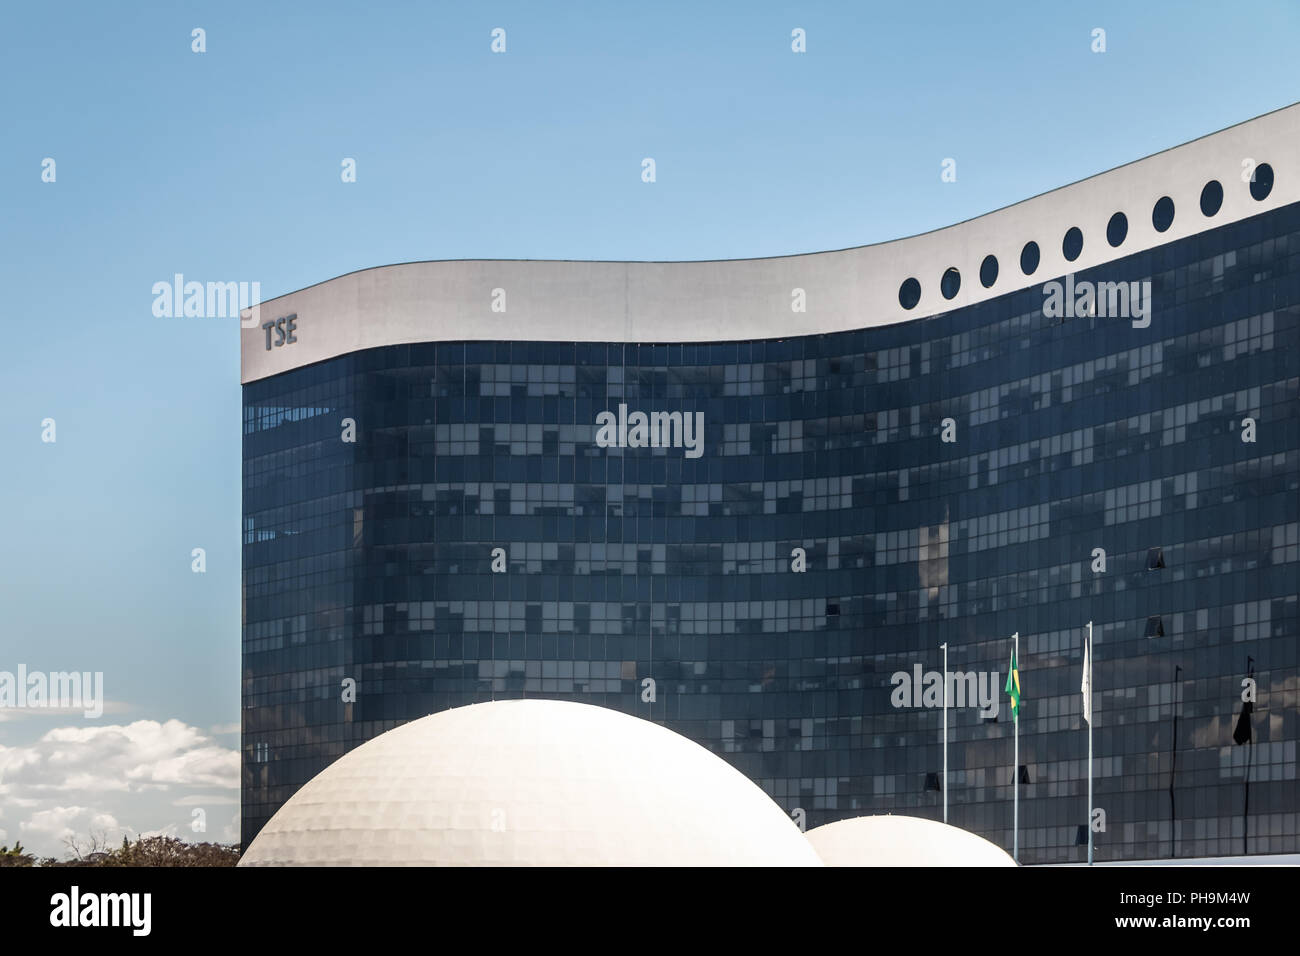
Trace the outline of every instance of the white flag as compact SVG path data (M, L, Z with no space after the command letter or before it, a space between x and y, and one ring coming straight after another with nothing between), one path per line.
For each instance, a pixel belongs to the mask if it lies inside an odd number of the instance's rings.
M1091 724L1092 708L1090 674L1090 641L1086 639L1084 651L1081 690L1083 697L1083 716L1086 723Z

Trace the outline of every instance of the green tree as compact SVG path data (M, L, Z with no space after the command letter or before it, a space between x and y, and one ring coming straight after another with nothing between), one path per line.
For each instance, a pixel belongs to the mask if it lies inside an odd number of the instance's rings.
M45 867L226 867L236 865L240 855L238 847L212 843L191 844L170 836L139 837L133 842L124 836L121 846L110 850L102 839L96 837L87 849L69 840L72 854L68 859L42 858L37 864L31 856L23 855L27 862L7 862L4 849L0 847L0 865L38 865Z
M25 852L22 847L20 842L16 842L12 849L5 845L0 845L0 867L30 867L36 865L36 860L34 856Z
M212 843L191 844L170 836L139 837L133 844L124 839L122 847L106 854L92 865L111 867L216 867L233 866L238 862L239 853L236 847Z

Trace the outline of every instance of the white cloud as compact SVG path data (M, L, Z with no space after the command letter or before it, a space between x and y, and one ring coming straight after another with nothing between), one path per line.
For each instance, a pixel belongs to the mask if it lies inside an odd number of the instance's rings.
M191 794L172 801L172 806L195 807L230 805L238 805L240 801L238 795L228 794L217 795L213 794Z
M0 723L32 719L64 719L70 716L80 719L98 719L96 718L85 718L85 707L7 707L0 708ZM108 714L126 713L132 708L124 701L105 700L103 704L103 713Z
M89 833L103 838L105 845L113 845L120 841L125 832L112 814L81 806L56 806L38 811L19 824L20 832L30 845L39 841L43 844L56 843L65 850L68 841L83 838L81 842L89 844Z
M0 748L0 795L14 788L42 792L135 790L150 784L195 786L238 787L239 757L235 750L218 745L196 728L176 720L158 721L142 720L130 724L87 727L64 727L51 730L29 747Z
M52 729L30 744L10 747L0 745L0 819L8 832L20 834L25 846L42 856L66 856L65 840L74 836L84 843L89 833L104 833L114 845L126 834L169 834L192 840L219 838L190 831L188 814L178 813L175 807L238 804L239 753L180 720L140 720L127 724L100 726L68 726ZM239 836L227 827L219 839L233 843Z

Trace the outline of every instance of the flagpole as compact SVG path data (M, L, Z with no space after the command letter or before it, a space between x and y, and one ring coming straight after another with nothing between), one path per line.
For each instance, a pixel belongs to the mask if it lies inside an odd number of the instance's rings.
M1091 825L1091 818L1093 798L1093 744L1092 721L1088 719L1088 811L1086 820L1088 836L1088 866L1093 865L1094 846L1093 841L1093 829ZM1088 646L1087 650L1088 670L1088 710L1091 715L1092 709L1092 682L1093 660L1092 637L1093 625L1091 620L1088 624Z
M1014 786L1013 795L1013 859L1018 865L1018 800L1019 778L1018 743L1019 732L1018 723L1018 714L1014 714L1013 718L1014 726L1014 751L1013 780ZM1018 670L1018 631L1013 635L1014 645L1014 659L1016 670Z
M1253 735L1250 731L1249 715L1244 707L1251 706L1243 701L1243 713L1241 719L1245 721L1247 726L1245 777L1243 817L1243 840L1242 851L1244 856L1248 853L1249 805L1249 784L1251 765L1251 759L1253 752ZM1253 679L1253 657L1248 655L1248 679Z
M945 641L941 646L943 653L943 774L941 787L943 798L943 822L948 823L948 786L947 782L948 760L948 723L947 719L948 697L947 693L948 685L948 672L947 651L948 645Z

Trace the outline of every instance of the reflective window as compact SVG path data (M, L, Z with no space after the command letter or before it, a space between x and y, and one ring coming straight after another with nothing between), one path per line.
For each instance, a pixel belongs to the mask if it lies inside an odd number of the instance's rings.
M243 387L242 837L249 839L314 774L362 742L417 716L495 698L547 696L589 702L658 722L707 747L757 782L785 811L804 810L808 827L870 812L940 816L941 724L923 689L947 641L963 678L949 718L949 821L1010 848L1012 723L1004 687L1012 633L1020 632L1021 862L1076 862L1086 747L1079 689L1085 624L1095 621L1096 801L1109 822L1098 860L1300 852L1296 791L1300 569L1300 205L1290 203L1159 246L1077 271L1096 291L1096 307L1063 321L1045 314L1042 284L909 322L863 313L859 330L767 340L698 343L444 342L366 349ZM619 408L658 417L665 443L619 441ZM1259 694L1245 712L1241 682L1253 674ZM597 417L608 411L617 422L598 442ZM356 422L356 442L341 441L342 419ZM1150 312L1141 328L1116 306ZM355 701L340 698L347 678L357 681Z
M919 281L914 278L909 278L904 281L900 287L898 296L900 305L906 310L910 310L918 304L921 293L921 289Z
M999 265L996 257L990 254L983 259L980 269L980 280L984 288L991 288L996 281L998 275Z
M1207 217L1215 216L1221 207L1223 199L1223 190L1219 181L1211 180L1203 188L1200 199L1200 207L1203 214Z
M1274 178L1274 173L1270 164L1262 163L1255 167L1249 186L1251 197L1258 201L1265 200L1272 190Z
M1031 241L1025 244L1022 250L1020 261L1022 272L1026 275L1031 275L1037 270L1040 260L1040 253L1038 245L1035 242Z
M1075 261L1081 253L1083 246L1083 236L1081 230L1076 227L1072 227L1065 233L1062 244L1062 251L1064 258L1068 261Z
M1163 196L1153 206L1152 220L1153 226L1157 232L1163 233L1169 229L1174 219L1175 209L1172 199L1167 196Z
M1121 212L1115 212L1108 222L1106 233L1109 245L1113 247L1119 247L1126 238L1128 227L1127 217Z
M961 281L961 277L959 271L954 267L949 267L942 276L940 287L941 293L945 299L951 299L955 297L960 289Z

